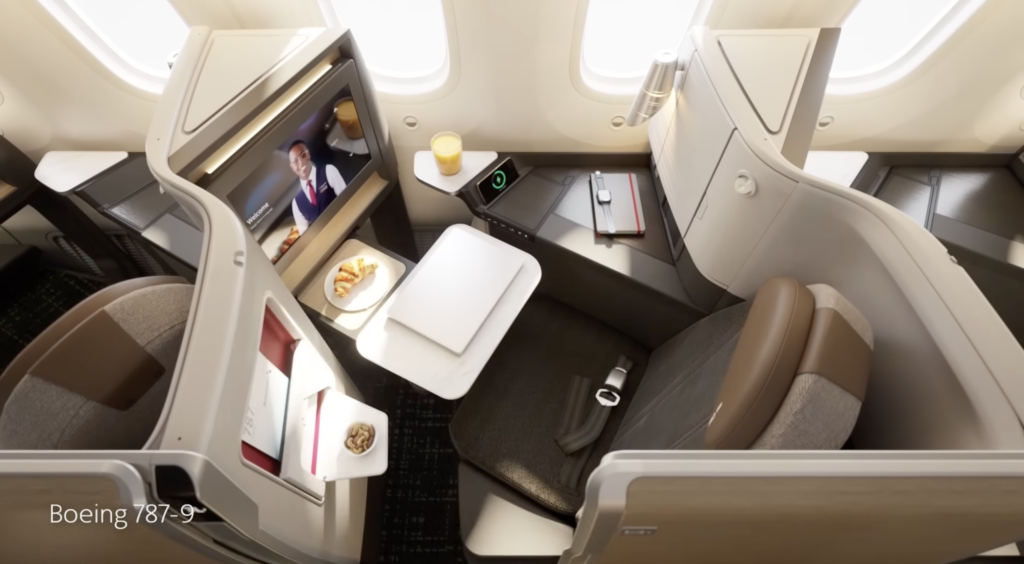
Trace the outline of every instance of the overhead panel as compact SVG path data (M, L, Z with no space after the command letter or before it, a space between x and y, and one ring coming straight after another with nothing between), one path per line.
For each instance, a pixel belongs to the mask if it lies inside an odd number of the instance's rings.
M186 133L194 132L244 91L267 74L308 40L308 36L290 31L272 32L257 34L227 34L214 37L200 69L200 75L187 110L184 127Z
M719 37L719 43L734 74L763 124L770 133L777 133L781 131L788 108L793 97L806 54L809 40L806 36L784 35L735 35Z

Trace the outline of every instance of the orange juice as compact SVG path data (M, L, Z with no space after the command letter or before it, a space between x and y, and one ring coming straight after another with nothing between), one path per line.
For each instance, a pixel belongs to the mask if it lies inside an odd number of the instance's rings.
M444 175L454 175L460 172L462 164L462 142L460 136L452 132L442 132L434 136L431 141L431 146L439 171Z
M339 101L335 106L335 117L342 129L345 136L349 139L360 139L364 136L354 102L351 98L346 98Z

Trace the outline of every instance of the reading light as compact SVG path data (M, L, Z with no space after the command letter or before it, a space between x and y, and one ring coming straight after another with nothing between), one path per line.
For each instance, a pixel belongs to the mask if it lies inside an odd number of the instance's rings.
M665 51L658 54L654 59L650 67L639 92L635 98L627 117L626 124L631 127L642 124L652 117L664 104L669 97L673 86L677 64L677 54L673 51Z

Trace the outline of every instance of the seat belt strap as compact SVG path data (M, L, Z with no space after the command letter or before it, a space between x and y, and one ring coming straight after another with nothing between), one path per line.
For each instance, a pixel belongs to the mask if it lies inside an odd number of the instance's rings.
M584 388L576 379L586 380L574 375L567 401L567 409L555 440L565 455L569 455L595 442L603 431L612 410L621 401L620 395L629 371L635 364L624 355L620 355L617 365L609 373L603 385L595 394L596 402L584 422L571 427L566 423L570 415L578 421L579 414L574 411L581 403L586 402L589 391L589 384Z
M591 381L574 374L570 382L570 389L566 399L566 404L563 410L560 422L555 437L567 435L582 424L586 413L587 401L590 397Z
M603 431L611 412L613 406L595 403L586 419L580 427L565 435L554 438L564 454L569 455L595 442Z
M620 355L617 365L610 371L603 385L591 396L591 380L574 375L570 383L570 388L555 440L566 456L559 474L559 484L573 491L578 491L581 478L595 447L595 443L602 433L612 410L620 401L626 378L634 363L624 355ZM588 416L584 419L585 410L592 396L596 399Z

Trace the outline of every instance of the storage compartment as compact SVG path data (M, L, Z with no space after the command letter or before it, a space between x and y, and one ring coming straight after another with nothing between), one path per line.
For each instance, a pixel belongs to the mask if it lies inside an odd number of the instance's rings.
M302 333L277 302L271 298L266 300L259 351L249 395L249 404L242 427L241 454L248 465L297 488L316 499L323 499L326 481L381 475L387 468L387 444L388 420L385 414L333 388L335 379L329 366L310 343L302 338ZM345 451L346 434L353 423L367 423L374 427L373 455L352 456Z
M766 165L753 154L739 135L733 135L704 197L684 238L686 247L701 273L724 287L728 287L796 187L796 182L780 174Z

